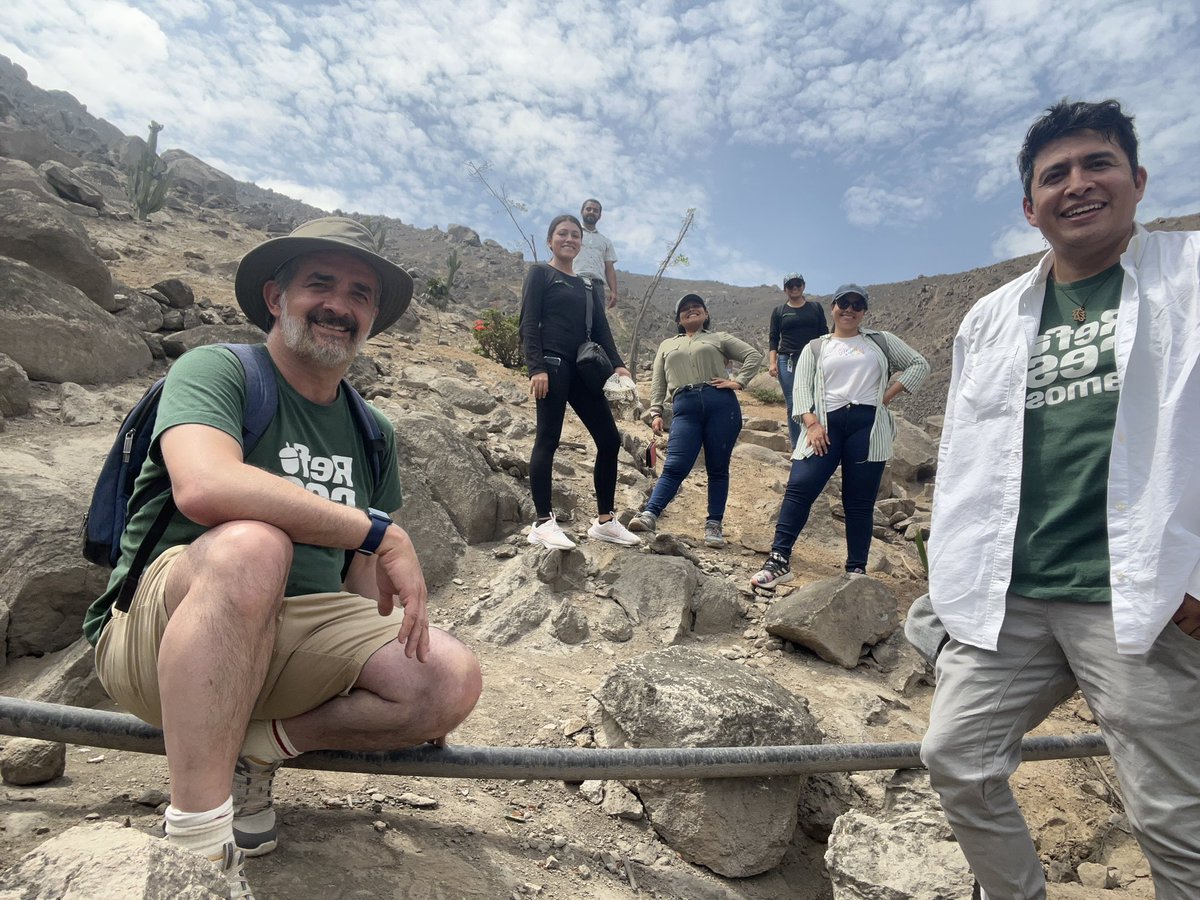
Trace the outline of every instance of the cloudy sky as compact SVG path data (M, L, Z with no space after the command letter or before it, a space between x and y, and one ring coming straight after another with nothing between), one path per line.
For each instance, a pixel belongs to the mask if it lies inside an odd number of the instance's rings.
M528 211L517 215L541 239L550 218L596 195L606 206L600 228L615 241L622 269L652 273L688 208L696 208L696 225L682 248L691 265L679 275L744 284L776 283L791 269L803 272L813 292L827 293L843 280L875 283L970 268L1040 248L1042 240L1022 219L1014 158L1027 125L1058 98L1118 98L1135 114L1150 180L1140 218L1200 212L1200 63L1200 7L1192 0L812 0L715 0L711 3L487 0L7 0L0 24L0 51L25 68L36 85L68 91L125 132L144 135L150 118L165 124L159 148L181 147L231 174L323 207L387 214L421 227L463 222L510 247L520 247L520 234L468 170L468 162L491 165L487 178Z

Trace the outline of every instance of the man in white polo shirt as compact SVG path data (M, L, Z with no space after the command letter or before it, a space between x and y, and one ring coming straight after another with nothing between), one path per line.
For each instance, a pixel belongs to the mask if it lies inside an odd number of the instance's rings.
M591 279L594 289L603 303L607 289L607 308L614 308L618 303L617 281L615 269L616 257L615 248L611 240L597 230L596 226L602 215L602 207L599 200L587 199L581 209L581 218L584 225L582 247L573 265L577 275Z

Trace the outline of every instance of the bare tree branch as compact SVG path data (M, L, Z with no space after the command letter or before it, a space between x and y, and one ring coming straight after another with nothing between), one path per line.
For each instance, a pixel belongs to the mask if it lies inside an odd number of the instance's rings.
M695 208L689 208L684 215L678 235L661 262L652 280L645 291L634 326L627 362L630 371L636 373L640 341L641 326L651 300L666 270L676 259L676 252L684 239L694 220Z
M526 208L524 204L509 197L503 186L498 192L486 178L486 174L491 168L491 164L487 162L477 166L472 160L465 163L472 177L476 178L496 201L500 203L517 229L526 245L530 248L534 263L539 261L536 243L533 237L526 232L514 214L514 210L525 212Z

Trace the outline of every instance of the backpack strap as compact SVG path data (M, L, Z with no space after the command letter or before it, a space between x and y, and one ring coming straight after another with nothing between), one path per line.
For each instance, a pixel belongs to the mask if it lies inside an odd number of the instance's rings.
M242 365L246 391L242 432L243 456L247 455L259 442L275 415L278 404L278 389L265 344L254 345L222 343L218 345L233 353ZM127 612L151 554L163 537L177 509L171 492L169 479L163 478L164 486L167 492L164 502L139 546L124 578L114 608ZM156 385L161 393L161 381ZM155 396L155 409L159 398Z
M241 344L223 343L219 345L233 353L240 361L244 370L246 394L242 432L244 456L248 455L258 443L274 418L278 407L278 389L272 364L265 344Z

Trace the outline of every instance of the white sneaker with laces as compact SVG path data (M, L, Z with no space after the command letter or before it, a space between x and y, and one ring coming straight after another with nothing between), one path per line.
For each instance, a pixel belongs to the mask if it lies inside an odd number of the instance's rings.
M223 846L221 855L213 860L228 884L230 900L255 900L252 890L246 877L244 864L245 855L232 841Z
M552 513L550 517L544 524L535 522L532 526L527 539L530 544L543 546L551 549L568 550L574 549L576 545L562 530Z
M589 537L598 540L626 546L640 545L641 541L639 537L631 532L619 521L614 513L609 521L601 523L598 519L594 520L587 533Z

